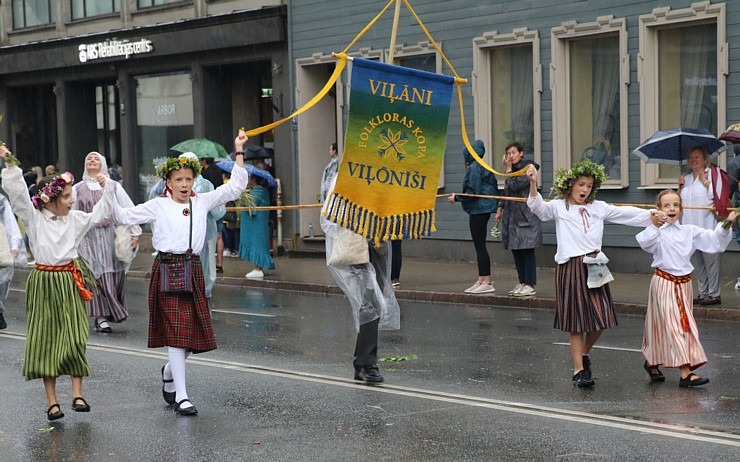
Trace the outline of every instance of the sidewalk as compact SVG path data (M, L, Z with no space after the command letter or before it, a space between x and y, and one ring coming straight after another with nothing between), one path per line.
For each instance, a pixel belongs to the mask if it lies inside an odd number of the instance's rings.
M507 292L517 284L516 272L513 266L494 266L492 272L496 293L476 295L462 293L477 279L476 267L473 262L434 261L409 258L404 258L400 279L401 285L396 291L397 299L426 302L500 306L534 309L555 309L555 272L553 268L538 268L537 296L524 298L508 296ZM253 266L239 258L224 257L224 272L218 275L216 284L308 292L324 294L342 294L327 269L325 258L283 256L275 259L276 270L266 271L263 280L246 279L245 274L252 270ZM610 285L617 313L644 314L646 306L651 276L646 274L631 274L613 273L615 279ZM696 306L693 311L696 318L705 319L740 321L740 291L733 290L737 278L724 277L722 281L722 304L708 307ZM149 246L144 245L130 268L129 277L149 278L153 257Z

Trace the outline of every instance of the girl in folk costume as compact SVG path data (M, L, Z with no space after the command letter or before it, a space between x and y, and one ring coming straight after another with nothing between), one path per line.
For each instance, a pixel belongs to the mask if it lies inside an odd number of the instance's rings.
M150 316L148 339L148 348L168 347L168 363L162 367L163 397L168 404L175 405L174 411L181 415L194 415L198 411L188 398L185 378L186 374L185 359L192 353L203 353L217 348L206 299L204 277L200 257L204 244L209 211L240 196L248 183L248 175L244 167L242 148L248 137L241 130L235 140L236 162L230 181L211 192L196 195L193 191L194 181L202 170L198 161L189 157L169 159L160 170L161 177L165 180L168 196L159 197L131 208L122 208L114 203L114 217L117 224L130 225L144 223L152 224L152 246L159 252L153 263L148 297ZM170 291L176 283L191 284L190 291ZM169 277L163 277L163 271L169 271ZM192 271L185 270L189 264ZM178 274L177 265L182 269Z
M125 304L125 280L130 261L121 261L116 257L115 246L115 228L110 220L89 230L80 244L78 251L92 272L97 282L97 292L88 305L88 315L95 318L95 329L101 332L109 334L112 330L108 322L119 323L129 317ZM83 179L72 188L75 194L74 209L90 213L104 193L95 178L100 174L107 174L107 164L104 156L96 152L90 152L86 157ZM112 182L115 187L114 201L122 207L133 207L133 203L120 184ZM138 225L131 228L131 247L136 250L141 229Z
M0 194L0 224L4 227L6 239L1 245L7 245L9 256L15 259L21 250L25 251L25 246L23 238L16 219L7 200L4 195ZM10 264L5 266L0 266L0 330L4 329L8 326L4 317L5 302L8 296L14 273L14 267L12 261Z
M94 295L84 288L83 271L89 272L83 263L76 262L78 255L77 248L87 231L110 220L114 182L107 182L104 175L97 176L100 186L105 188L102 197L90 213L73 210L72 175L67 173L52 178L48 177L40 182L38 194L30 198L17 161L4 146L0 146L0 157L6 159L8 166L1 173L3 188L9 197L13 211L21 220L30 238L30 244L36 263L26 282L26 296L28 328L23 371L26 380L43 378L47 400L47 419L54 420L64 416L56 397L56 382L59 375L70 375L72 379L72 409L77 412L88 412L91 408L82 396L82 377L90 375L90 368L85 355L88 333L87 313L84 303Z
M680 369L679 387L695 387L708 383L709 379L695 375L691 371L706 363L707 359L699 339L697 326L693 316L691 273L694 269L690 261L692 254L698 250L712 254L723 252L732 240L732 230L728 225L726 230L721 222L712 229L706 229L693 225L679 223L682 213L682 199L674 190L664 190L657 196L658 213L653 216L653 224L635 236L642 249L652 254L655 273L651 281L642 350L646 360L643 366L654 382L666 380L658 366ZM733 210L728 217L728 222L734 222L737 215Z
M571 170L562 169L555 174L553 190L559 198L546 203L537 190L538 170L531 164L526 171L530 181L530 194L526 205L543 221L555 219L557 246L555 259L558 264L556 271L556 313L554 327L570 334L570 345L573 363L573 384L580 388L594 386L589 352L604 330L618 325L608 282L589 283L589 271L583 257L594 257L600 254L605 222L634 226L648 226L652 220L650 211L632 207L616 207L601 201L595 201L595 195L606 176L603 165L596 165L589 161L576 163Z

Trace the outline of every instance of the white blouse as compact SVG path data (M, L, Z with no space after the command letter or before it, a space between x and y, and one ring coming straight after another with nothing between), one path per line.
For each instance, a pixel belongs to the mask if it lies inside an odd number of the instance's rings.
M680 195L683 207L694 206L713 207L713 186L711 176L711 169L706 168L707 178L710 183L708 188L703 185L702 182L691 173L685 176L685 183L681 190ZM684 208L681 221L684 224L696 225L705 229L713 229L717 223L714 215L711 210L702 210L688 209Z
M212 209L231 200L236 200L246 188L248 180L247 170L234 165L230 181L211 192L197 194L191 198L192 206L192 213L188 216L184 212L190 205L175 202L171 196L163 197L157 197L146 202L130 208L121 208L116 202L113 213L115 224L130 225L148 223L152 224L152 245L156 251L181 254L186 252L188 248L190 229L190 221L192 216L192 249L194 253L199 255L203 247L205 239L208 212Z
M595 201L591 204L581 205L570 204L567 209L565 200L559 199L545 202L540 194L534 197L529 196L527 204L535 215L543 221L555 220L556 226L557 249L554 260L559 264L566 263L570 258L584 255L601 249L605 221L623 225L645 227L651 223L651 211L629 206L614 206L602 201Z
M13 211L22 221L28 234L31 250L37 263L56 266L64 265L78 257L77 248L80 242L90 228L105 223L111 217L114 181L106 181L103 197L94 207L91 213L87 213L77 210L71 210L68 216L56 216L51 212L45 209L39 210L35 209L30 199L27 187L22 175L21 169L13 165L7 165L0 175L3 188L9 197Z
M672 224L666 223L659 228L651 225L635 236L641 248L653 255L653 261L651 267L660 269L676 276L682 276L691 273L694 268L690 262L691 255L697 250L709 253L716 253L723 252L732 240L732 228L724 229L720 223L713 229L706 229L693 225L684 225L677 223Z

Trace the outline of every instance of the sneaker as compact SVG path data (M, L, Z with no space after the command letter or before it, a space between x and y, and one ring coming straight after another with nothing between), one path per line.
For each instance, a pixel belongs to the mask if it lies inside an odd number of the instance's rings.
M739 277L734 287L735 290L740 290L740 277Z
M480 294L491 293L495 292L495 289L492 283L491 284L485 283L481 283L481 284L470 292L468 293L475 294Z
M7 328L7 324L2 313L0 313L0 330L5 329Z
M513 294L514 296L519 297L533 296L536 295L536 291L532 286L528 285L522 285L521 289L517 292Z
M393 289L394 288L398 288L400 285L400 280L398 279L394 279L391 281Z
M473 293L474 290L478 288L481 284L479 281L476 281L472 286L464 290L464 293Z
M508 292L508 295L515 295L522 289L523 285L522 283L519 283L515 288Z
M263 278L264 276L264 272L258 269L254 269L245 275L246 278Z

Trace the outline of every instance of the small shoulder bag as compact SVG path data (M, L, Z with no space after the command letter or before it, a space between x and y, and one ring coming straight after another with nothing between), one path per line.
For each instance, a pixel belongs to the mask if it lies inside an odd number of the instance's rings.
M160 256L160 291L167 293L193 293L192 255L192 201L189 199L189 244L187 252L183 255L171 254Z

